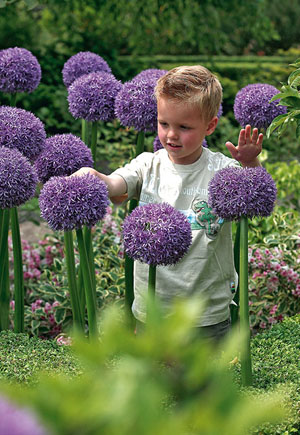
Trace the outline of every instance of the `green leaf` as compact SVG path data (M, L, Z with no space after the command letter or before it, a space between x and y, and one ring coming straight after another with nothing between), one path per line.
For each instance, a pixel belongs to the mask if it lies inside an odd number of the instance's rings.
M296 132L296 138L299 139L300 137L300 119L297 123Z
M40 326L40 321L35 319L34 318L31 322L31 326L33 332L35 330Z
M59 271L63 270L62 269L62 264L60 260L56 258L54 259L54 263L53 263L55 268Z
M66 316L66 310L63 308L57 308L55 311L54 316L56 323L59 324L63 322Z
M266 135L268 139L269 138L271 134L278 126L284 122L285 122L288 117L288 115L286 114L282 114L273 119L272 123L269 126L266 131Z

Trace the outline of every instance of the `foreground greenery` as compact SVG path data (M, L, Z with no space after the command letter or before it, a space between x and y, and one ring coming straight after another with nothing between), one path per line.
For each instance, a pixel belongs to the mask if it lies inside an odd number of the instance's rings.
M228 434L254 433L269 434L296 433L300 428L300 422L297 403L300 399L300 371L298 363L300 324L300 318L288 319L271 330L252 339L254 378L254 387L246 390L240 390L239 334L234 332L231 338L216 348L194 336L191 327L192 320L199 307L194 303L177 306L175 314L167 319L162 319L156 310L154 320L143 335L136 336L126 328L119 311L107 310L103 324L101 343L87 343L75 338L72 348L61 348L55 342L50 343L3 331L0 336L0 346L7 348L1 359L1 390L15 401L26 406L32 406L45 424L56 434L108 434L129 433L149 434L155 432L159 434L172 433L180 435L185 433ZM28 357L35 350L35 359L42 368L51 367L50 372L37 378L39 371L37 365L29 366ZM19 365L11 365L12 355ZM60 359L64 354L65 363Z

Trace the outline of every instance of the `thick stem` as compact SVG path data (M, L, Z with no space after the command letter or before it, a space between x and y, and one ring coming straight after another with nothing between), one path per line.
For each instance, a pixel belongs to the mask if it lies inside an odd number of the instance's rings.
M240 221L240 266L239 264L240 272L240 328L244 341L241 353L241 363L242 383L244 386L248 386L252 385L252 367L251 362L250 339L249 307L248 288L248 221L247 217L242 217Z
M156 278L156 266L152 265L149 265L148 280L148 297L147 318L147 322L151 317L151 315L153 312L155 302L155 298Z
M240 222L238 222L236 228L235 238L234 243L234 262L236 271L239 277L240 273L239 267L240 259ZM231 322L233 326L237 324L238 323L239 313L239 283L234 297L233 300L236 304L236 305L232 304L230 305L231 315Z
M137 135L136 150L136 156L144 152L144 145L145 137L145 133L141 131L139 131Z
M87 132L87 121L84 119L80 120L82 121L81 126L81 137L83 142L87 145L88 145Z
M0 331L4 330L9 328L9 304L10 300L9 281L9 269L8 246L8 234L9 228L10 210L8 209L6 210L0 209L0 270Z
M14 327L14 331L18 333L20 332L24 332L24 291L23 272L22 249L20 231L18 217L18 212L16 207L11 209L11 221L12 237L13 245L14 267L14 290L15 308Z
M97 133L98 123L99 122L96 121L92 122L91 140L91 150L94 163L94 168L96 165L96 161L97 143Z
M15 107L16 106L17 94L18 93L12 93L10 99L10 105L11 107Z
M83 232L84 238L84 240L88 257L89 267L90 269L93 286L94 296L96 299L96 287L95 270L95 266L93 249L92 240L92 233L91 228L85 227L84 228Z
M89 331L90 337L97 337L97 317L96 300L94 296L93 285L91 275L86 248L83 235L82 229L78 229L76 232L77 236L79 252L80 256L80 266L81 266L84 285L86 298L87 309L88 317Z
M84 318L81 313L76 279L75 262L74 253L73 236L72 231L65 231L64 235L65 255L67 268L68 282L72 311L74 323L75 328L84 333Z

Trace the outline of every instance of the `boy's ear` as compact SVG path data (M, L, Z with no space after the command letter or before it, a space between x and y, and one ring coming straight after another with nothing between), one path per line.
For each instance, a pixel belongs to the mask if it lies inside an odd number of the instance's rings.
M209 135L213 133L217 125L218 121L218 119L216 115L215 117L210 120L207 126L206 135Z

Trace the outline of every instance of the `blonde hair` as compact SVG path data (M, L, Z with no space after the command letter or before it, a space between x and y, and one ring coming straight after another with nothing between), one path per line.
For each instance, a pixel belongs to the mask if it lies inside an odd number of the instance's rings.
M202 117L208 121L217 115L222 99L222 87L217 77L206 68L200 65L196 65L194 66L183 66L174 68L159 79L155 88L155 96L157 100L162 97L167 97L179 102L182 102L193 105L199 109Z

